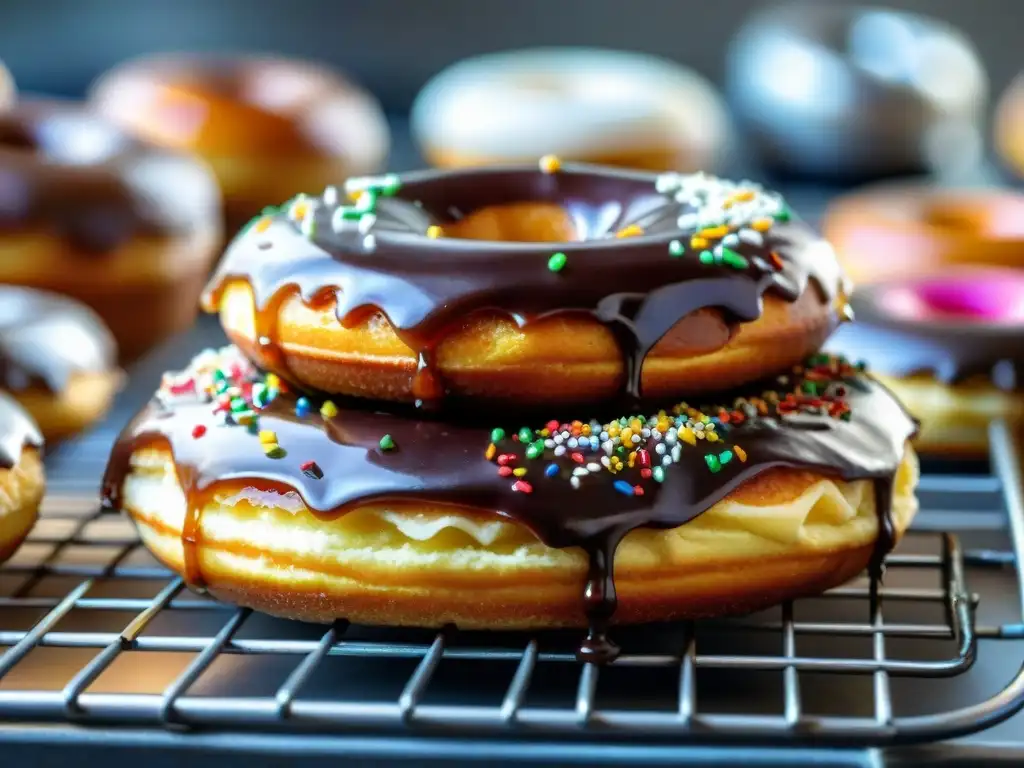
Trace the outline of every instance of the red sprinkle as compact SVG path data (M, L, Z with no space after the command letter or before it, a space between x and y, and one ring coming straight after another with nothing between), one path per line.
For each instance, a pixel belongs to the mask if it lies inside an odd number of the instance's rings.
M201 437L205 434L207 430L206 426L201 424L197 424L192 431L192 436L195 440Z
M499 476L506 477L511 476L513 472L512 468L508 465L499 467L498 472Z
M578 452L574 452L570 454L573 461L579 464L585 464L585 458L582 453Z
M300 466L301 471L306 471L314 469L317 466L315 461L310 460L310 461L303 462Z
M546 423L545 428L550 432L548 433L553 434L559 430L559 422L555 420L552 420Z
M633 494L636 496L644 496L644 490L641 486L637 485L633 487Z
M650 459L648 451L645 449L641 448L636 451L636 459L641 467L650 467Z
M652 470L646 467L641 469L640 473L641 477L645 479L649 479L652 475Z
M532 485L526 481L520 479L513 483L512 486L512 491L527 493L527 494L532 493L533 489Z
M194 379L190 378L185 381L180 383L170 385L170 393L176 395L184 394L194 392L196 389L196 384Z
M508 454L504 453L498 455L497 460L498 465L503 467L512 464L516 462L517 456L516 454Z

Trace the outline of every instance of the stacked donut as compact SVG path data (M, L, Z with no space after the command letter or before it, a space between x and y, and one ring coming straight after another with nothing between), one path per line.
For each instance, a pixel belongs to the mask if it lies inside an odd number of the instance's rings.
M608 625L744 611L827 589L881 563L914 516L917 464L908 443L917 424L860 366L817 350L846 314L845 285L833 251L771 190L703 175L651 175L544 159L538 165L362 178L268 209L235 238L204 294L205 309L218 313L233 346L201 352L185 370L168 373L152 401L122 433L103 481L106 501L130 514L151 551L195 588L272 614L324 622L342 618L377 624L495 628L588 627L580 658L597 662L615 657Z

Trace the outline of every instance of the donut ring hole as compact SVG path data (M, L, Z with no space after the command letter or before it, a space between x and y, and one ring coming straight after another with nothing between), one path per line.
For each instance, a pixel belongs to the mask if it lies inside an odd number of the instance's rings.
M1017 199L1007 198L986 197L973 200L952 198L944 199L936 199L927 203L922 212L923 221L928 225L965 234L983 234L1002 237L1017 237L1024 236L1024 203Z
M542 202L518 202L506 204L487 206L474 211L461 219L444 225L444 236L454 238L508 242L561 242L578 241L584 239L578 216L558 204Z
M896 317L914 322L951 321L962 323L994 323L1004 325L1024 324L1024 276L1008 271L930 279L892 287L884 291L881 298L882 307Z

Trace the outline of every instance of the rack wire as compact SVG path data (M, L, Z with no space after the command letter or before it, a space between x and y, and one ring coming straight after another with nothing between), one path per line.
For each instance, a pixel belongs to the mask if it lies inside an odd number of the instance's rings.
M578 664L573 656L576 633L516 634L367 628L340 622L325 628L273 619L187 592L183 583L148 556L127 520L97 508L94 491L110 434L68 446L49 458L51 482L41 521L20 554L0 570L0 677L0 720L103 726L147 726L166 730L253 731L299 734L350 731L508 735L573 739L584 737L670 737L698 743L879 746L952 738L993 726L1024 708L1024 666L1009 672L1002 689L970 705L943 709L928 687L969 673L983 640L1024 639L1024 511L1019 454L1012 432L1001 422L991 425L991 473L982 475L925 474L919 487L924 509L933 508L940 522L953 514L1000 515L1010 548L965 549L957 535L917 525L887 560L884 585L863 578L819 597L787 602L778 609L738 619L619 630L623 655L607 668ZM968 589L968 567L1011 573L1016 592L1010 622L981 623L977 615L979 596Z

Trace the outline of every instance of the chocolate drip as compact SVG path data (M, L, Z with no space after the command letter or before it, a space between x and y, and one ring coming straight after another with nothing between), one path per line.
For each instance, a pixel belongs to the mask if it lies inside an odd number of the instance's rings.
M63 392L73 374L109 372L115 368L116 350L112 336L99 318L85 306L55 294L12 286L0 286L0 387L16 391L39 385L55 393Z
M0 469L10 469L18 463L23 449L26 445L38 448L43 447L43 438L38 428L31 418L13 398L0 391Z
M282 458L269 457L256 437L241 427L220 426L209 401L150 405L127 427L113 451L103 484L104 499L116 508L133 452L150 444L169 445L188 504L184 538L186 579L195 586L203 583L198 561L199 512L215 492L247 487L297 492L313 514L328 520L370 501L386 501L396 505L443 504L507 517L529 528L549 547L581 547L591 559L582 602L591 628L580 657L589 660L614 658L615 650L605 634L615 611L614 553L621 538L638 527L671 528L686 524L758 474L777 468L809 469L849 481L873 479L879 524L872 570L877 572L894 543L895 529L891 516L892 481L917 424L882 386L861 375L830 379L833 385L845 387L841 402L849 419L821 413L788 413L787 399L723 431L717 442L682 446L675 461L663 468L663 481L644 480L641 466L591 474L574 488L570 482L576 462L570 454L558 455L547 449L531 463L518 436L499 439L495 453L517 453L522 466L529 466L530 493L499 473L496 464L485 456L493 436L477 414L447 415L444 421L423 418L423 413L373 412L364 404L340 403L337 415L297 415L295 397L281 394L260 412L260 429L272 432L288 454ZM745 394L752 399L780 382L752 385ZM709 458L727 451L738 456L712 468ZM621 482L643 488L643 493L622 493ZM381 449L381 436L391 435L395 450ZM306 461L319 468L314 474L302 468ZM193 436L197 425L206 429L199 440Z
M880 373L900 378L926 373L947 384L959 383L974 377L991 379L1003 389L1019 389L1024 381L1024 326L1017 324L1002 325L988 322L955 322L929 318L917 321L897 316L885 310L882 300L885 292L900 283L881 283L859 287L850 302L856 316L856 322L845 326L826 346L834 351L865 359Z
M57 101L25 100L0 114L0 233L47 229L79 251L95 253L110 252L140 234L161 235L202 230L218 225L219 193L212 175L192 158L144 144L74 104Z
M339 321L348 328L378 309L417 357L416 386L436 399L444 395L444 383L431 354L450 331L476 312L499 312L522 326L559 314L587 313L613 328L622 350L625 394L639 399L643 360L658 341L688 314L704 308L722 309L730 324L755 320L761 315L761 296L768 291L795 302L813 281L823 303L831 303L843 286L834 254L804 223L794 220L779 199L760 192L775 217L766 232L749 229L757 215L736 222L732 229L747 229L743 241L733 232L729 248L737 257L726 263L713 254L715 243L707 243L707 260L691 237L708 230L707 205L680 193L659 193L654 175L572 166L550 175L531 168L419 173L403 177L397 195L376 200L370 229L336 225L341 205L310 198L299 201L300 216L292 209L276 213L241 234L228 249L203 298L207 310L216 311L223 288L236 279L249 283L254 294L259 327L269 326L283 299L296 293L307 303L333 297ZM557 243L506 242L426 237L429 228L443 225L453 214L524 201L558 204L570 214L583 240ZM567 265L558 272L548 268L554 251L565 253ZM626 238L614 236L631 228L642 234ZM272 371L287 377L284 367L269 365ZM721 219L729 221L730 208L722 207Z

